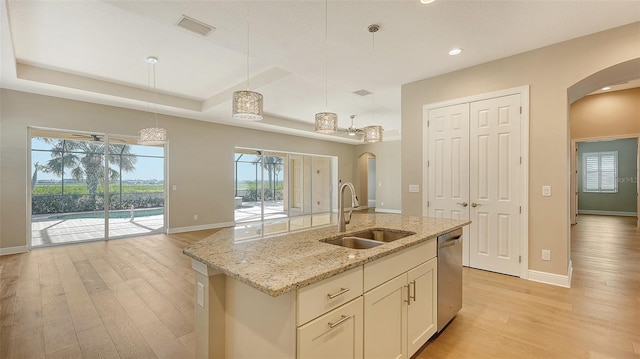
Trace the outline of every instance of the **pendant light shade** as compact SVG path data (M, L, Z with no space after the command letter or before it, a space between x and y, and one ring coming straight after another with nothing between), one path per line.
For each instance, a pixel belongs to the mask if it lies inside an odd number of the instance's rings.
M329 112L323 112L315 114L315 131L319 133L328 134L337 132L338 125L337 120L338 122L337 114Z
M382 142L383 138L383 130L382 126L376 125L370 125L372 126L367 126L363 129L364 131L364 142L367 143L373 143Z
M138 143L144 145L160 145L164 144L167 140L167 134L166 129L157 127L152 127L148 128L144 128L139 131L139 136Z
M233 106L232 110L234 119L248 121L258 121L263 119L263 95L259 93L247 90L233 92Z
M250 29L249 3L247 0L246 25L247 23L246 42L247 49L246 68L246 90L237 91L233 93L232 104L232 117L237 120L248 121L259 121L263 119L263 95L257 92L250 91L249 57Z
M324 134L329 134L336 133L338 128L338 117L336 113L328 112L326 110L328 102L328 51L327 47L328 27L328 0L325 0L325 52L325 112L316 113L315 118L315 131Z
M156 65L158 61L157 57L149 56L146 61L152 69L154 102L154 107L155 127L144 128L139 131L138 143L144 145L163 145L167 140L167 134L166 129L158 127L157 104L156 77L155 65Z

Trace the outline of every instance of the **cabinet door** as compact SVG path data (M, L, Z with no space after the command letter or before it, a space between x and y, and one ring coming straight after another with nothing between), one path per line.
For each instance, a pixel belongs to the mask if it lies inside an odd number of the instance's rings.
M405 273L364 294L364 316L365 320L364 331L364 354L366 359L379 358L407 358L407 333L406 329L408 292L407 277Z
M344 359L363 359L363 303L362 296L298 328L298 350L297 358L301 359L314 358L322 359L331 358Z
M437 258L434 258L429 261L407 272L410 291L410 300L408 304L408 350L409 356L413 355L416 351L422 347L432 335L436 333L437 325Z

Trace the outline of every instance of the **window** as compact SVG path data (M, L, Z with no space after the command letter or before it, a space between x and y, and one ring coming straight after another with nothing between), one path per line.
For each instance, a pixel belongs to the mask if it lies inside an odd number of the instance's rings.
M618 173L618 151L612 151L610 152L589 152L583 154L583 192L589 192L612 193L617 193Z

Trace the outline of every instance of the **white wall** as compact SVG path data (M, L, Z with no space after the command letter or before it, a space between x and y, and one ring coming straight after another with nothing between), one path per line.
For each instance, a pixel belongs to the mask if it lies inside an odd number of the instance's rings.
M408 193L408 184L422 184L422 144L422 109L424 105L522 86L530 84L529 210L529 270L567 276L570 257L569 192L569 152L570 136L568 116L568 88L590 75L614 65L640 57L640 21L632 24L561 43L443 75L403 85L402 90L402 210L404 214L419 215L422 211L422 193ZM553 189L553 197L541 197L541 185L550 185ZM541 261L541 249L548 249L552 251L551 261Z
M168 146L166 154L168 165L168 188L177 185L177 191L168 191L168 229L211 226L234 222L233 172L234 147L244 147L299 152L336 156L339 160L338 176L344 181L352 181L357 167L354 152L356 146L228 126L176 117L160 116L160 125L168 130ZM25 93L2 89L0 93L0 170L0 216L3 224L0 228L0 249L21 247L27 245L27 209L29 170L27 160L29 139L27 132L28 126L135 136L140 128L147 125L152 117L149 113L120 108ZM199 220L193 221L193 214L198 214Z

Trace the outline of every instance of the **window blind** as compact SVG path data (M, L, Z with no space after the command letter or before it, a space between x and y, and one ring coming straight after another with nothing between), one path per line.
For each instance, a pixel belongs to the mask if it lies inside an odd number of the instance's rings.
M610 152L591 152L583 154L583 192L598 192L617 193L617 164L617 151L612 151Z

